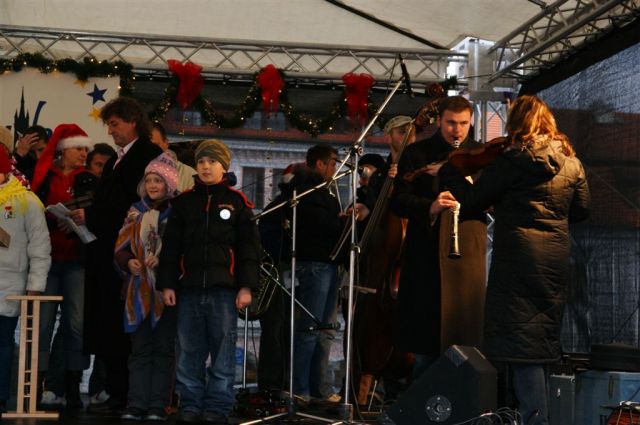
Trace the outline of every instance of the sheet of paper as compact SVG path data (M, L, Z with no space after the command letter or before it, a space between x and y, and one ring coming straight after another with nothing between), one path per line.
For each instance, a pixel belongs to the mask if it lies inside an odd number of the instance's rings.
M78 225L67 215L70 211L66 206L61 203L56 203L58 204L53 204L46 207L46 210L53 215L58 218L65 221L69 226L78 236L83 243L86 244L96 240L96 236L91 233L85 225Z

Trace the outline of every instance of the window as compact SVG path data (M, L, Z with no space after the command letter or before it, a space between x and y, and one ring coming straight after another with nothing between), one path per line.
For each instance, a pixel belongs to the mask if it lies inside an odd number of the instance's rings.
M242 190L249 199L253 202L256 209L260 209L264 208L264 200L265 172L264 168L252 167L243 167L242 174Z
M284 170L284 169L277 168L273 168L272 170L271 179L271 192L270 201L274 199L280 192L279 184L282 180L282 174Z

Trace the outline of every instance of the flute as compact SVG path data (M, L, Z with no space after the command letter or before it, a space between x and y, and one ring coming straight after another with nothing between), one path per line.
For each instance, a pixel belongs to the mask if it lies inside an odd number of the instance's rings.
M459 222L460 204L458 201L456 204L451 210L452 214L452 220L450 236L450 248L449 252L448 257L452 259L457 259L461 257L459 246L458 227Z

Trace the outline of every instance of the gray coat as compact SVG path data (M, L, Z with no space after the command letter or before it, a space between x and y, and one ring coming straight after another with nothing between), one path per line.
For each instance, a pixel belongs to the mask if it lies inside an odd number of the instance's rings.
M570 252L569 223L584 220L588 214L589 193L584 170L579 159L563 155L560 142L554 141L548 146L532 150L508 149L485 168L479 180L471 186L450 166L443 166L439 174L462 205L462 210L484 210L493 205L495 212L495 223L492 262L490 269L485 312L484 354L491 359L499 361L533 363L547 363L556 361L561 355L560 332L564 306L566 302L568 269Z
M19 301L8 301L4 298L9 295L23 295L27 290L34 291L44 291L51 262L51 249L49 233L45 219L44 208L42 204L35 194L23 188L13 175L7 174L10 180L0 185L0 205L0 227L11 236L9 247L0 247L0 316L16 317L19 313ZM14 194L9 196L9 191Z

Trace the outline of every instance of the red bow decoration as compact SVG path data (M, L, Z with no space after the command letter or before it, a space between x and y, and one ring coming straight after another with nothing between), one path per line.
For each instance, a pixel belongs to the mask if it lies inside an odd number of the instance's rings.
M269 64L261 70L257 78L258 83L261 90L261 94L263 103L263 109L268 113L277 111L281 91L284 86L284 82L277 68L273 65Z
M201 74L202 70L202 67L189 61L185 65L176 60L168 60L169 71L178 77L180 82L176 99L181 107L185 109L198 97L204 85L204 80Z
M368 98L369 92L375 80L371 75L364 73L360 74L348 73L341 78L345 84L345 89L347 108L347 113L351 120L355 120L357 116L363 124L367 117L368 103Z

